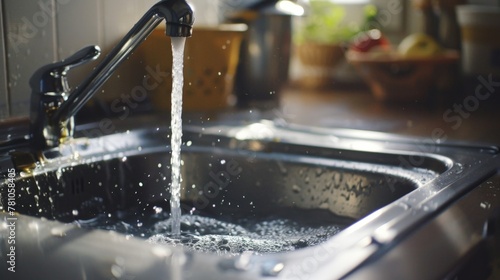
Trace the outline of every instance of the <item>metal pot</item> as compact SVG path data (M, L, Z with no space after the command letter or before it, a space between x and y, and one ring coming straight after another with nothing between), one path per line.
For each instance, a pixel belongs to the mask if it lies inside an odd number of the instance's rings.
M242 42L239 64L236 76L234 91L237 98L237 103L239 107L255 106L266 107L278 105L279 101L279 91L288 78L289 65L291 50L291 22L292 16L303 15L306 1L285 1L289 4L292 3L292 9L283 9L280 5L281 1L253 1L252 5L228 14L227 19L232 22L242 22L248 25L248 30Z

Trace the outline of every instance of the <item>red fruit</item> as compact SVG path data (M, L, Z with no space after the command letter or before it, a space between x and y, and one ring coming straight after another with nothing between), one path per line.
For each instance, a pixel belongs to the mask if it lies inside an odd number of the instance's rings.
M366 32L361 33L353 39L350 46L350 50L361 52L367 52L373 50L374 48L379 49L386 50L390 49L390 43L388 39L384 36L380 30L376 29L373 29Z

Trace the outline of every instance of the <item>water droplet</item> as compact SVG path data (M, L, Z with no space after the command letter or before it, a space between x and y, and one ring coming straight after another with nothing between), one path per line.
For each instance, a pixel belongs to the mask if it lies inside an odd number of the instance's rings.
M401 201L398 205L404 209L405 210L411 209L409 208L411 207L407 204L402 202Z
M318 177L322 175L324 171L322 168L316 168L316 174Z
M163 210L161 207L155 206L153 208L156 214L158 214L162 212Z
M491 204L486 202L481 202L480 205L481 208L485 209L489 209L491 206Z
M62 172L61 168L60 168L56 170L56 177L58 181L60 180L62 176Z
M329 209L329 204L327 202L323 202L325 203L320 204L319 208L324 209Z
M293 185L292 188L293 192L296 193L300 193L302 189L297 185Z
M156 246L152 248L152 253L156 256L161 258L165 258L171 256L172 253L170 249L163 247Z
M279 262L277 263L273 261L269 261L271 262L267 262L262 265L262 275L265 276L278 276L280 272L284 269L285 265L283 263Z
M51 229L51 233L53 236L60 237L64 237L66 235L66 231L65 228L61 227L56 227Z
M123 275L123 268L121 266L114 264L111 267L111 273L112 273L114 277L119 278L121 278Z

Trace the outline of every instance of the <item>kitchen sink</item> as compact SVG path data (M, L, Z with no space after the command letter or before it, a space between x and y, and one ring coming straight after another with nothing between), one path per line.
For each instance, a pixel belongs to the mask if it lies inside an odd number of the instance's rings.
M495 176L499 165L497 147L464 145L460 143L437 143L422 139L412 139L379 133L353 130L308 128L262 120L258 122L242 124L215 123L207 126L187 126L183 132L181 208L185 216L196 215L224 221L259 220L284 214L292 223L321 228L336 225L339 230L314 243L295 240L291 249L274 252L234 251L230 248L224 253L199 252L177 244L159 244L151 241L155 234L149 230L168 219L170 171L169 130L165 127L131 128L119 133L92 138L78 137L56 149L47 150L40 155L44 160L36 163L32 169L20 168L18 159L24 156L23 147L5 152L0 164L5 181L0 187L2 215L6 230L11 220L16 222L16 276L20 279L40 278L65 279L265 279L278 276L287 279L331 279L354 277L389 252L418 229L430 224L439 213L445 212L480 184ZM482 239L477 237L461 247L464 252L456 256L457 261L444 268L432 268L436 275L443 276ZM498 204L498 197L486 201L489 211L482 213L485 221ZM2 258L6 257L8 234L1 234ZM15 199L9 200L9 183L15 183ZM15 201L14 214L8 209L9 201ZM1 273L9 273L3 260ZM8 181L9 174L15 174L15 180ZM412 257L410 251L401 259Z

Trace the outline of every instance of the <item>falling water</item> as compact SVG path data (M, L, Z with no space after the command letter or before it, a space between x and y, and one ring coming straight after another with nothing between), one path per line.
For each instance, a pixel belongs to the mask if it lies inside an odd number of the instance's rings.
M183 78L183 61L185 41L185 37L172 37L172 46L173 62L172 73L173 77L171 106L171 129L172 133L171 140L171 196L170 200L172 224L172 234L176 236L180 235L180 219L181 215L180 204L180 195L181 177L180 173L181 161L180 154L182 139L182 100Z

